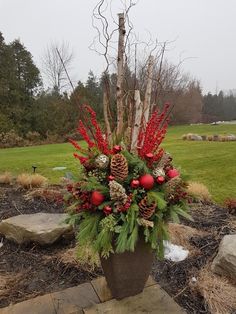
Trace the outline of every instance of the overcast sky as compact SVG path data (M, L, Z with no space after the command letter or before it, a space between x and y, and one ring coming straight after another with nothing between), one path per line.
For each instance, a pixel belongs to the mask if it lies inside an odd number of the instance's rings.
M147 29L151 33L153 38L157 37L160 41L175 40L168 54L169 61L178 62L180 58L188 58L183 65L183 69L201 81L201 85L205 91L227 90L236 88L236 43L235 39L236 29L236 0L139 0L138 4L132 8L130 16L135 28L136 33L144 40L148 38ZM42 66L40 61L46 46L53 41L67 41L74 52L75 57L73 79L85 80L90 69L99 74L103 69L103 59L88 49L96 33L91 24L91 18L92 10L98 1L90 0L0 0L0 30L8 43L18 37L32 54L37 65ZM120 3L119 0L113 0L113 2Z

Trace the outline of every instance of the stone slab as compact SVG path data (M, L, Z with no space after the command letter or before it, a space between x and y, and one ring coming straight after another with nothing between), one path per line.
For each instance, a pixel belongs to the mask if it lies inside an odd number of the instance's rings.
M217 255L214 259L211 267L212 271L220 275L226 276L234 280L236 280L236 234L231 234L233 235L225 235L221 241L219 248L219 250Z
M46 294L48 295L41 296L18 303L14 305L9 306L0 310L0 314L56 314L53 302L50 294Z
M99 277L91 281L91 283L94 289L100 300L100 302L104 302L108 301L112 299L112 295L105 279L105 277ZM156 282L154 280L150 275L145 285L145 287L148 287L156 284Z
M85 283L80 285L57 292L38 297L9 306L0 310L0 314L83 314L83 308L87 308L99 303L99 299L90 283Z
M77 311L81 311L83 308L90 307L93 305L100 303L99 299L90 283L85 283L78 286L70 288L51 294L52 299L56 313L58 314L62 314L77 313Z
M20 244L30 242L36 242L41 244L41 245L54 243L57 240L63 235L71 232L72 227L64 222L67 217L67 214L62 214L56 213L52 214L48 213L38 213L34 214L27 214L15 216L4 220L0 223L0 233L6 236L6 238L10 239Z
M151 314L183 314L185 313L181 307L163 290L157 285L146 287L141 294L123 299L118 301L113 299L104 303L99 304L90 308L84 309L84 314L144 314L142 313Z

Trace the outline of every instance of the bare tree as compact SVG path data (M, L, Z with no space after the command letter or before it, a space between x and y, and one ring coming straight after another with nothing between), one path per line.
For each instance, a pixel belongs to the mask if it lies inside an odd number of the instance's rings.
M60 93L67 88L72 84L69 78L68 72L71 68L71 66L73 59L73 54L68 44L64 42L60 43L62 44L56 43L52 43L48 46L42 59L42 70L49 83L51 89L58 91Z

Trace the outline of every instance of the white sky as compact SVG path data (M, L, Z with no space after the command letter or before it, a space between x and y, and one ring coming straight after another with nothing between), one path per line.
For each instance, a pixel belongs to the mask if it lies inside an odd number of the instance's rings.
M162 41L177 39L168 53L169 61L178 62L179 58L188 58L183 65L183 69L200 80L204 91L216 92L216 88L226 90L236 88L236 45L235 41L236 27L236 0L139 0L138 4L133 8L130 17L138 34L145 40L147 36L147 29L151 33L153 38L157 38ZM0 0L0 30L8 43L18 37L32 54L37 65L41 66L41 57L47 45L54 41L67 41L75 54L73 78L77 80L85 80L90 69L96 74L100 74L103 69L103 59L94 52L90 51L88 47L96 34L91 24L92 9L98 1L91 0ZM113 0L113 2L120 3L119 0Z

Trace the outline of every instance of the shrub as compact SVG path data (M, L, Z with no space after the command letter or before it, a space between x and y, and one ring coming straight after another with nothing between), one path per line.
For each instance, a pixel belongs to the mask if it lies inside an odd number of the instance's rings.
M204 184L196 182L189 182L188 189L188 193L195 198L201 201L210 201L212 197L211 196L208 189Z
M31 176L31 187L33 188L40 187L44 186L47 182L47 178L39 174L34 174L32 175Z
M4 172L4 173L0 175L0 183L5 184L11 184L13 179L12 174L9 172Z
M29 142L36 144L34 143L39 143L40 141L41 136L38 132L34 131L34 132L29 131L26 135L27 136L25 136L27 140L31 141Z
M24 144L24 139L15 132L15 130L11 130L11 131L4 133L0 133L0 146L1 148L5 148L19 146L23 146Z
M41 187L45 185L48 179L43 176L38 174L30 174L22 173L24 174L20 174L17 178L17 183L22 187L26 189L35 188Z

